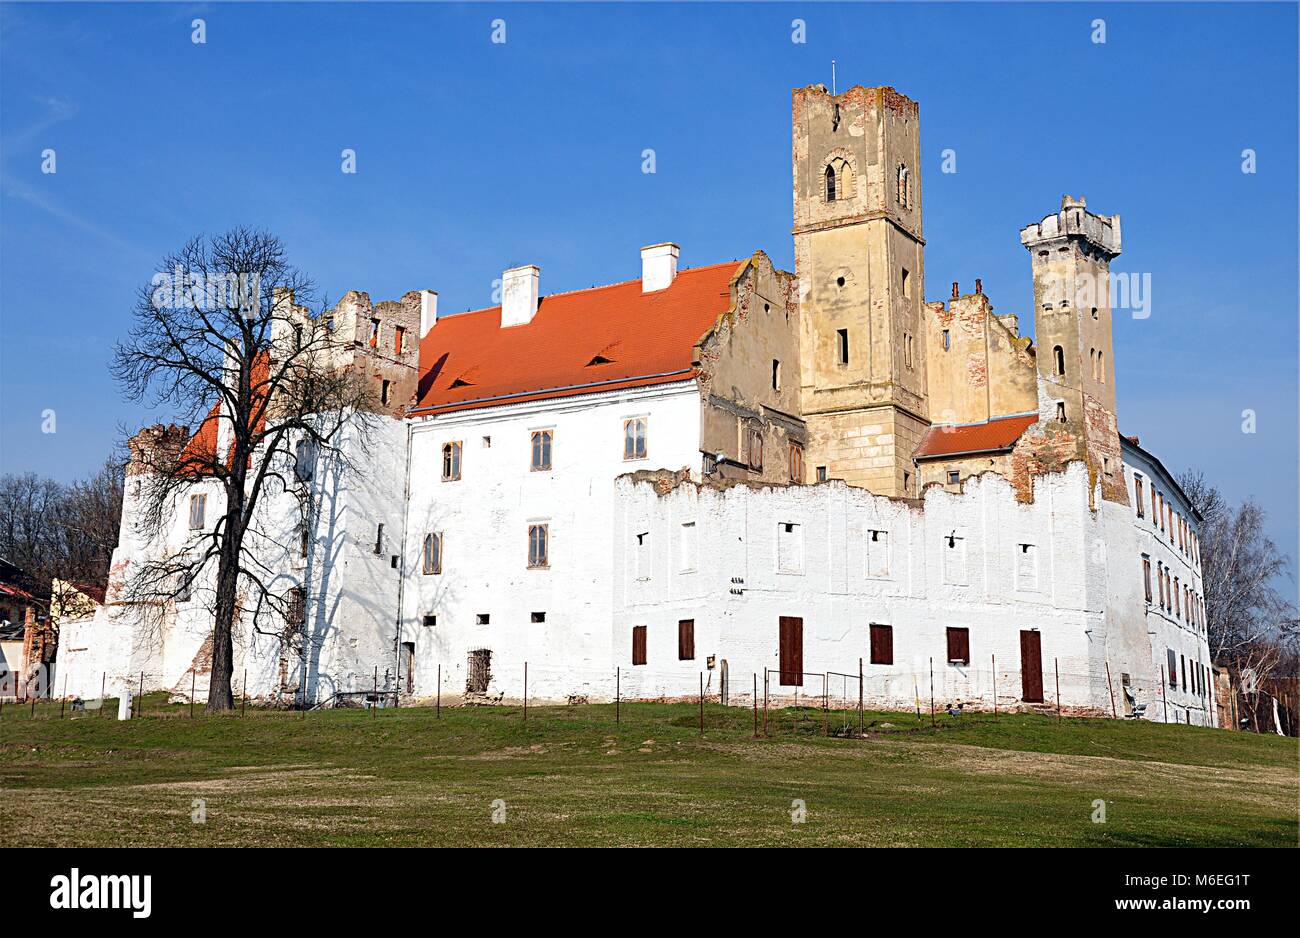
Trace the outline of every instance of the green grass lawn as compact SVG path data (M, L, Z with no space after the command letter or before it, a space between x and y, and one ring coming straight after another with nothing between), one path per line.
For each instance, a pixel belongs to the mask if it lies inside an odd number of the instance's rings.
M1030 714L942 716L937 728L909 713L869 713L867 738L823 737L820 711L786 710L772 714L770 739L754 739L751 711L710 705L702 738L695 704L624 704L619 725L612 705L530 708L527 724L516 707L423 709L294 713L249 710L246 716L206 717L150 697L144 718L118 723L114 713L60 717L58 705L5 706L0 714L0 822L11 844L36 845L1021 845L1256 845L1297 845L1297 740L1155 723L1053 718ZM856 714L830 714L830 728L856 727ZM204 800L206 824L191 821L195 798ZM805 823L791 823L792 801L806 805ZM505 823L492 823L493 801L505 802ZM1094 824L1095 800L1105 801L1106 822Z

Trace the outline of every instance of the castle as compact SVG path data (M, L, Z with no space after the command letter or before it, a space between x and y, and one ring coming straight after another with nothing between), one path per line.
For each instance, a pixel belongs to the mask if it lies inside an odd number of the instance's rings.
M1080 197L1019 231L1033 272L1035 341L1019 334L1018 316L997 313L980 286L926 302L918 104L890 88L853 88L835 95L819 84L792 92L794 273L778 270L761 250L744 260L680 269L676 243L643 247L641 279L545 296L536 265L504 271L500 307L444 316L428 289L385 304L351 292L333 310L333 324L391 412L354 473L313 466L314 509L306 519L288 500L266 499L266 526L279 534L261 562L301 599L281 635L237 627L235 692L311 705L376 688L409 698L484 696L541 699L683 696L705 689L727 702L821 694L911 710L924 697L977 706L1033 706L1058 700L1073 711L1213 725L1196 514L1160 460L1118 430L1109 263L1121 252L1120 217L1094 214ZM147 629L110 586L109 604L92 619L65 626L60 677L93 696L104 678L187 693L206 688L211 620L200 585L170 601L162 634ZM129 472L115 577L152 551L175 551L220 512L221 489L199 481L171 530L150 538L136 530ZM198 431L155 427L137 445L191 445L198 435L221 447L221 416L216 410Z

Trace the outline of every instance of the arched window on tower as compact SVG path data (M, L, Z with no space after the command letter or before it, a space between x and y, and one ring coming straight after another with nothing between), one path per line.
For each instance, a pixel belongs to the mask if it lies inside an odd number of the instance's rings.
M1065 366L1062 346L1056 345L1053 350L1056 373L1059 376L1065 376Z
M910 182L909 171L905 164L899 164L897 172L897 202L906 209L910 203Z
M828 164L825 170L826 201L831 202L835 201L837 196L836 191L836 176L834 167Z
M1100 351L1097 352L1098 372L1098 379L1100 383L1106 384L1104 357L1104 353Z

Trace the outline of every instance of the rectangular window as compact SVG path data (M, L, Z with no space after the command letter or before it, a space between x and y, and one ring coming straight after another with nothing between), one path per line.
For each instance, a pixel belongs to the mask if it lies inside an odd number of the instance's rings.
M429 533L424 540L422 555L422 569L423 575L432 575L441 574L441 566L443 539L441 533Z
M958 485L960 482L960 474L958 470L950 470L946 472L947 485Z
M847 365L849 362L849 335L847 329L839 329L837 332L837 360L840 365Z
M949 351L951 346L950 330L942 330L942 347L944 351Z
M373 349L377 347L378 343L380 327L380 320L376 319L372 319L368 343L369 347Z
M969 634L969 629L962 627L948 627L946 631L948 661L953 664L968 665L970 661Z
M691 572L696 570L697 560L697 549L696 540L697 536L696 523L692 521L681 524L679 531L679 572Z
M395 354L400 356L403 352L405 331L404 327L399 326L395 328L394 348Z
M818 466L816 469L816 473L817 483L826 482L828 479L828 471L826 466Z
M455 481L461 479L462 442L449 442L444 445L442 452L443 458L442 481Z
M691 660L695 658L694 619L684 619L679 621L678 652L679 660Z
M205 526L206 494L197 494L190 497L189 526L191 530L197 530L201 529Z
M777 534L777 572L788 574L803 574L803 526L795 523L782 522L778 523Z
M639 665L645 665L647 662L647 626L641 625L639 626L634 626L632 630L632 663L634 666Z
M548 554L549 544L549 532L547 524L535 524L529 526L529 543L528 564L529 568L545 568L549 566Z
M1151 578L1151 566L1149 557L1143 555L1142 562L1145 599L1146 603L1151 603L1153 598Z
M911 294L910 272L905 268L901 268L901 287L903 298L910 298Z
M391 383L391 380L384 379L381 383L381 404L386 405L389 403Z
M427 627L435 627L437 622L437 618L435 614L423 614L423 625Z
M1167 679L1170 687L1177 688L1177 656L1173 649L1167 649L1167 658L1168 672Z
M761 471L763 466L763 440L761 430L756 428L749 428L747 435L747 455L749 468L754 471Z
M1182 687L1185 692L1189 689L1185 656L1180 655L1180 659L1182 674Z
M531 470L536 471L549 471L552 466L552 452L553 430L541 430L532 432L531 437Z
M1135 476L1134 485L1135 483L1135 495L1136 513L1138 518L1142 518L1145 516L1144 509L1143 494L1144 496L1142 478L1139 476Z
M625 421L624 427L625 433L624 460L644 459L647 455L647 418L634 418Z
M795 442L789 442L789 480L793 483L801 483L802 479L802 468L803 450L801 445Z
M888 625L876 624L870 624L870 664L892 665L894 661L893 656L892 627Z
M484 613L476 614L476 624L481 626L490 624L490 614Z
M306 623L306 601L303 589L295 587L288 590L286 614L286 623L293 631L301 631Z
M888 578L890 570L889 541L888 532L883 530L868 530L865 541L866 557L866 575L870 578Z
M781 364L779 360L772 360L772 374L771 372L772 388L775 391L780 391L781 387Z
M546 622L546 613L543 611L535 611L531 613L531 622L535 624L541 624Z
M378 523L376 531L376 538L373 551L375 555L382 555L384 551L384 527L383 523Z

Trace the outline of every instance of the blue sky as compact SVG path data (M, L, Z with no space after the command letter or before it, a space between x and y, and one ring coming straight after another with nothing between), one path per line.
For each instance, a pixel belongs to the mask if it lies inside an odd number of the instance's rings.
M1062 193L1085 194L1093 211L1122 214L1124 250L1114 269L1152 276L1152 316L1116 318L1115 363L1121 426L1176 470L1199 466L1234 500L1254 495L1269 511L1275 538L1293 554L1297 540L1297 22L1295 5L821 4L169 4L13 5L0 6L0 397L0 472L33 470L69 480L97 466L119 431L164 417L123 402L106 369L112 343L126 331L133 295L160 257L192 235L248 222L274 231L331 298L357 288L378 299L432 287L447 311L489 305L493 279L509 265L539 263L544 294L639 276L639 246L674 239L691 267L764 250L792 270L789 89L828 79L835 58L840 84L891 84L921 103L927 297L980 277L998 312L1030 312L1029 262L1016 231L1057 208ZM340 173L342 149L357 151L357 174ZM207 21L207 44L190 42L194 17ZM57 174L39 171L44 148L57 151ZM942 150L956 150L957 173L939 172ZM1240 172L1244 148L1257 151L1258 172ZM494 18L506 20L506 44L490 42ZM1257 412L1257 433L1240 432L1244 409ZM793 18L806 20L806 43L791 42ZM641 173L643 149L656 150L656 173ZM40 432L45 409L57 412L57 433ZM1092 42L1094 18L1106 19L1106 44Z

